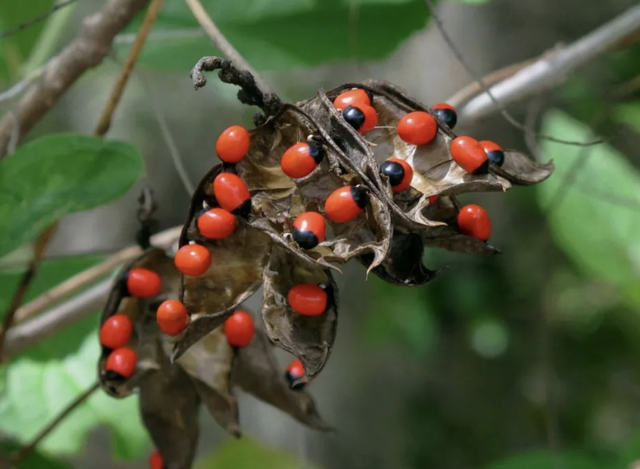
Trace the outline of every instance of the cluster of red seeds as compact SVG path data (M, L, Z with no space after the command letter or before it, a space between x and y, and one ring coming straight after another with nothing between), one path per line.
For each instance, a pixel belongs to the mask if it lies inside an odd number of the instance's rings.
M127 379L132 376L135 371L137 360L136 352L127 346L133 334L133 327L131 319L127 315L120 313L116 313L107 319L101 327L99 334L100 341L103 347L109 351L105 364L105 370L110 373L112 379ZM162 281L159 275L150 270L142 268L133 268L128 273L126 280L126 290L129 295L139 298L149 298L159 294L162 288Z

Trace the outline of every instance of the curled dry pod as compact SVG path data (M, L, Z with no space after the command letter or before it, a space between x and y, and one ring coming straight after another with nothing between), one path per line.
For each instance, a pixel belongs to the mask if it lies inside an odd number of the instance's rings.
M307 378L311 379L319 373L329 357L334 340L337 324L337 289L329 271L319 267L311 268L283 249L277 247L273 249L269 265L265 272L264 295L261 313L264 320L267 335L275 344L299 358L303 363L307 372ZM294 311L288 303L287 297L291 288L300 284L322 285L327 295L327 306L324 314L313 316L304 316Z
M155 311L159 303L165 298L175 298L179 295L180 283L180 276L171 259L161 249L150 249L123 269L114 283L101 318L101 325L115 314L121 314L126 316L130 319L133 326L133 333L130 337L126 346L134 351L137 359L135 373L128 379L117 378L105 370L106 360L112 351L104 346L97 366L101 387L109 394L115 397L127 397L138 384L143 376L158 369L160 357L157 355L156 338L158 331L155 319ZM162 282L162 290L159 295L152 298L140 298L128 295L126 285L129 270L136 268L149 270L159 275Z
M263 273L272 244L269 237L260 230L253 228L242 219L238 217L238 225L234 233L225 239L216 240L203 238L198 231L196 217L204 202L215 203L211 188L211 182L221 170L217 165L200 183L194 195L188 220L182 232L180 244L184 245L193 240L208 249L215 260L204 274L198 277L183 277L183 291L181 300L190 314L190 322L180 341L176 343L173 358L177 358L191 346L223 323L228 316L240 303L252 295L262 283ZM247 155L240 164L242 164L251 157Z
M540 183L549 177L552 173L554 169L554 165L552 161L545 164L539 164L520 152L512 150L504 150L504 161L501 166L492 164L490 170L496 174L510 181L511 183L519 185L530 185Z
M259 399L280 409L307 426L320 430L330 430L331 428L320 416L313 400L306 392L293 390L285 378L272 353L272 347L264 331L256 327L256 335L248 346L236 350L236 357L233 364L232 382Z

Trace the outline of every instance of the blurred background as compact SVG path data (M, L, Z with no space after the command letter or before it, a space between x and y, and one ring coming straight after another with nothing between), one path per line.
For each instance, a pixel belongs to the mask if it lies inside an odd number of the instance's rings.
M421 288L394 287L366 274L360 265L348 265L337 279L341 292L340 327L331 361L310 388L324 417L337 428L331 435L313 432L251 397L241 395L241 419L245 440L233 441L203 412L199 468L326 468L552 469L630 468L640 457L640 152L640 48L634 43L603 55L583 67L554 90L508 107L515 116L539 131L561 138L588 142L598 134L607 138L604 144L588 147L563 145L526 136L497 113L477 121L459 121L456 133L498 141L506 148L520 148L541 161L555 160L557 172L539 187L516 187L505 194L474 194L461 197L462 203L481 203L494 222L491 243L505 252L490 259L427 249L424 260L431 269L449 266L437 280ZM164 119L193 185L216 163L215 137L230 124L250 125L254 109L238 104L234 87L219 84L212 74L207 87L195 93L187 74L201 56L215 53L180 0L168 0L118 109L108 137L131 142L145 155L146 176L115 203L63 218L47 259L30 292L31 297L135 241L137 196L144 185L150 185L157 195L160 230L184 223L190 198L178 176L158 119ZM357 0L237 1L209 0L202 3L229 39L287 102L311 98L318 89L371 78L385 79L403 87L425 104L444 101L473 80L450 52L422 0ZM540 55L561 43L570 43L637 4L629 0L477 0L465 2L441 0L436 7L448 33L476 73L483 74ZM97 353L96 314L13 359L0 373L0 435L26 442L94 379ZM32 468L144 468L151 444L137 417L136 396L117 402L102 395L93 397L42 444ZM82 18L102 7L101 0L78 0L41 23L0 40L0 91L8 88L41 66L76 35ZM27 138L59 131L91 133L137 29L134 25L121 35L107 60L76 83ZM7 30L50 8L50 0L0 0L0 31ZM21 249L0 260L0 311L4 311L30 251ZM0 102L0 112L7 112L15 100Z

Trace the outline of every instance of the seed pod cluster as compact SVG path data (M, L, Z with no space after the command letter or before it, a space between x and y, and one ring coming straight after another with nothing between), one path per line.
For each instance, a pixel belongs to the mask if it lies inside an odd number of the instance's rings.
M174 265L164 254L151 249L137 263L154 266L162 281L161 291L146 297L129 297L121 287L116 287L102 321L106 324L122 302L134 328L131 350L138 355L135 373L116 381L105 367L106 357L100 363L101 382L108 392L121 397L139 385L145 422L164 421L168 424L176 417L161 408L164 387L190 425L195 425L194 403L201 399L224 428L237 434L237 410L231 386L237 384L314 428L326 428L304 388L321 371L330 355L337 328L338 291L332 275L340 265L355 259L386 282L404 286L423 285L437 276L421 262L425 248L437 247L464 253L489 255L499 252L487 242L492 231L488 213L478 205L461 206L455 197L462 193L508 190L512 184L528 185L542 181L552 173L553 164L539 165L517 151L503 150L497 143L452 133L458 119L454 108L442 102L427 108L394 85L381 81L347 84L296 104L282 104L275 96L263 94L225 59L203 58L191 73L197 86L204 86L203 70L222 69L221 80L241 86L240 101L261 107L266 116L256 116L257 127L251 130L235 125L222 132L215 149L224 164L214 166L202 179L193 195ZM159 429L149 429L167 467L188 468L193 455L193 442L180 450ZM239 306L263 286L261 320L256 321ZM295 356L288 370L279 370L268 350L269 341ZM110 334L116 343L124 334L116 331ZM179 388L188 388L183 398L176 395ZM184 433L197 435L197 427Z

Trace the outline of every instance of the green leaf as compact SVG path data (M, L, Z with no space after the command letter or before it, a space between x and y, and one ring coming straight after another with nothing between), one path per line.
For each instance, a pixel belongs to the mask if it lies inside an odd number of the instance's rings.
M143 170L143 161L138 151L130 144L74 134L57 134L43 137L30 142L21 147L14 153L0 162L0 219L3 225L0 235L0 257L33 238L44 229L67 214L99 206L120 197L138 180Z
M629 295L636 291L640 275L640 246L637 241L637 235L640 229L640 199L638 191L640 184L640 175L624 156L607 144L588 147L569 146L545 141L543 147L545 155L553 159L556 166L555 174L539 186L538 197L544 210L554 207L548 214L548 220L557 244L575 263L586 274L606 281ZM542 132L560 136L567 140L585 141L593 138L588 127L557 111L551 111L546 115ZM556 197L560 186L568 182L563 198L559 202L551 199ZM568 173L575 170L568 179Z
M26 60L46 22L40 22L0 39L0 79L15 81L20 78L20 67ZM0 1L0 32L4 32L12 29L40 14L49 10L54 3L54 0L30 0L28 1Z
M206 0L203 5L226 37L255 68L261 70L285 70L294 67L310 67L334 62L357 59L366 60L380 59L389 55L405 40L426 25L429 13L423 0L240 0L232 1ZM187 73L201 56L221 54L212 48L210 40L206 36L198 34L199 26L182 0L168 0L154 30L156 38L162 36L162 32L173 32L164 39L151 39L145 46L139 63L154 67ZM133 25L128 31L135 32L137 25Z
M632 103L627 103L616 106L614 113L614 118L619 122L627 125L634 129L638 133L640 133L640 102L630 102Z
M96 314L46 340L14 359L6 370L3 393L0 403L0 432L12 436L21 443L28 442L47 423L97 379L96 369L99 351L97 331L98 319ZM113 452L117 457L129 459L137 458L148 449L149 439L139 417L137 397L120 400L112 399L99 390L55 430L40 446L42 450L55 454L73 454L83 450L89 432L100 425L106 425L111 429ZM34 296L56 284L65 278L94 264L99 259L95 256L84 256L44 262L29 297ZM20 274L19 270L0 273L0 307L4 309Z
M537 450L524 453L511 457L502 460L483 467L483 469L547 469L557 467L561 467L564 469L601 469L606 466L586 453L578 451L565 451L553 454L551 451L543 450Z
M312 469L314 467L297 460L291 455L282 451L268 448L259 443L247 438L241 439L228 440L221 445L210 455L201 460L196 464L195 469L227 469L231 468L238 469Z
M58 460L52 458L38 451L33 451L23 460L13 466L17 469L71 469L71 466ZM14 452L20 449L20 446L12 442L0 441L0 452L6 455Z

